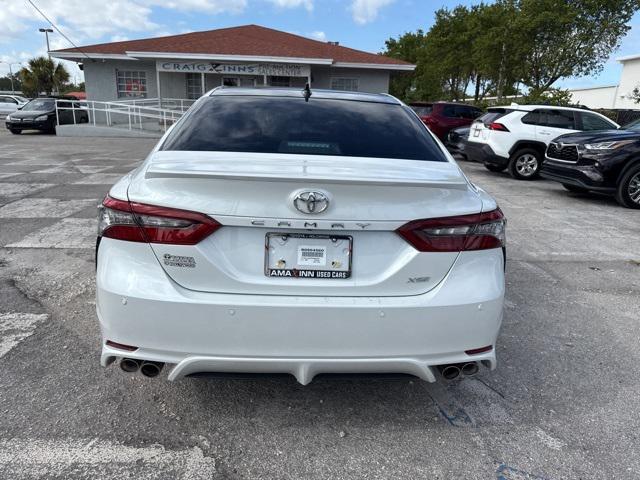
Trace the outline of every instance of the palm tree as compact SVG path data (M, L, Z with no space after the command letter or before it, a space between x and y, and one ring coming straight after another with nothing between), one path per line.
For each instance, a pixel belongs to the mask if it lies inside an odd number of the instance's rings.
M31 97L36 97L42 90L49 96L54 90L59 91L62 86L69 80L69 74L65 68L61 63L57 64L47 57L41 56L29 60L28 66L21 69L19 74L23 84L22 87L24 94Z

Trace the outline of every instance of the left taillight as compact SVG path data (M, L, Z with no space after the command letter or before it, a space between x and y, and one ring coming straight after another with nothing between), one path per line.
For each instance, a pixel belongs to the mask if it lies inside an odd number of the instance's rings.
M120 200L107 196L99 209L98 218L98 235L103 237L135 242L188 245L195 245L221 227L217 221L201 213L137 203Z
M453 252L499 248L505 246L505 232L506 220L501 210L498 208L492 211L483 213L412 221L400 227L396 232L401 236L417 250L423 252Z

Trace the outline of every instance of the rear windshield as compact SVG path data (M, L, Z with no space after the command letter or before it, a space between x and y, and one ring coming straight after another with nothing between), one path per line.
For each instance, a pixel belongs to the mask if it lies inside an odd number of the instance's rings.
M502 108L491 108L484 114L477 118L476 122L481 122L485 124L489 124L496 121L500 118L513 111L514 110Z
M426 116L432 113L433 108L431 105L427 106L421 106L411 105L410 108L411 108L415 111L418 116Z
M196 106L170 134L162 147L163 150L195 151L215 151L351 156L438 161L447 161L440 149L419 120L404 105L312 98L307 103L303 98L263 96L212 96Z

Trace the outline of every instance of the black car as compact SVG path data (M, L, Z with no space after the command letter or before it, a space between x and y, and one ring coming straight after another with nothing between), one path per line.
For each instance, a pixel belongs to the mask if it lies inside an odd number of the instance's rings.
M465 149L469 135L470 131L470 127L460 127L451 130L448 134L445 141L445 145L448 151L453 155L458 155L464 157L464 159L468 159L465 153Z
M640 119L618 130L575 133L559 136L548 146L545 160L540 173L542 177L559 182L568 190L574 192L585 192L589 191L612 194L621 205L630 208L640 209Z
M88 123L88 115L87 111L81 108L79 102L70 100L62 100L58 102L58 118L56 118L56 98L37 98L27 103L22 107L7 116L5 120L6 128L14 134L19 134L24 130L38 130L50 133L55 133L55 128L56 124Z

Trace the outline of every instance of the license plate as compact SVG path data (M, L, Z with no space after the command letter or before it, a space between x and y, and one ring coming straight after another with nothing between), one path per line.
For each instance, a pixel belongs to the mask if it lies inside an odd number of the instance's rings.
M474 129L474 137L478 137L480 135L480 131L482 130L479 129Z
M309 278L322 279L345 279L350 278L353 240L351 236L337 235L267 233L265 241L265 275L272 277Z

